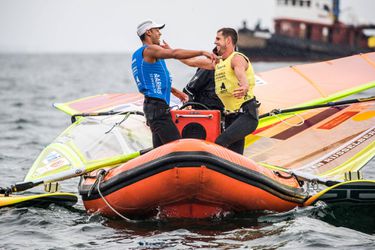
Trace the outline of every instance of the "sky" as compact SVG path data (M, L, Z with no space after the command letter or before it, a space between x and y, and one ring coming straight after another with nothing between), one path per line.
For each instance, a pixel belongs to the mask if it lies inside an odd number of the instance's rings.
M211 50L217 29L224 27L241 28L243 20L247 20L248 26L253 27L258 20L262 21L262 27L272 28L272 21L276 0L270 0L168 0L0 0L0 52L53 53L76 52L80 53L95 52L132 52L142 44L136 34L136 26L142 21L150 18L159 23L165 23L166 27L162 31L162 37L174 48L197 49ZM375 23L375 0L341 0L342 13L359 20Z

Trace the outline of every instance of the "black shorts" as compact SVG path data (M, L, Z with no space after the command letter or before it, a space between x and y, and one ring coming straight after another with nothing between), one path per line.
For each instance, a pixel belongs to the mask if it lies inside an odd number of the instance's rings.
M152 133L153 146L155 148L162 145L167 143L181 138L180 134L176 126L173 122L169 111L170 109L167 103L163 100L149 97L145 97L144 104L143 108L146 119L147 125L149 125Z

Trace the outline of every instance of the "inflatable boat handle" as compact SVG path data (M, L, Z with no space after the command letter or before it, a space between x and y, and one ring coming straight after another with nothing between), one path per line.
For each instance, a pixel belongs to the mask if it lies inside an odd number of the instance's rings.
M212 114L206 115L202 115L188 114L190 115L184 114L176 114L176 118L205 118L212 119L213 117L213 115Z

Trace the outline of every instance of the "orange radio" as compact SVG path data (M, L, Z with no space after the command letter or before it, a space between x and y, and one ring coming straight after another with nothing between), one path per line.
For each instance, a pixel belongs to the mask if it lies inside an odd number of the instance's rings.
M176 125L181 134L182 138L193 138L205 140L215 142L216 138L220 135L221 131L221 119L219 110L171 110L172 119Z

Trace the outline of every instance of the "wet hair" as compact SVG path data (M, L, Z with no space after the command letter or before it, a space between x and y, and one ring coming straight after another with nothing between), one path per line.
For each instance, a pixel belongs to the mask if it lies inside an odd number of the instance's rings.
M222 28L217 31L218 32L222 32L222 33L225 38L230 37L231 37L233 45L236 46L238 38L237 31L235 29L231 28Z

